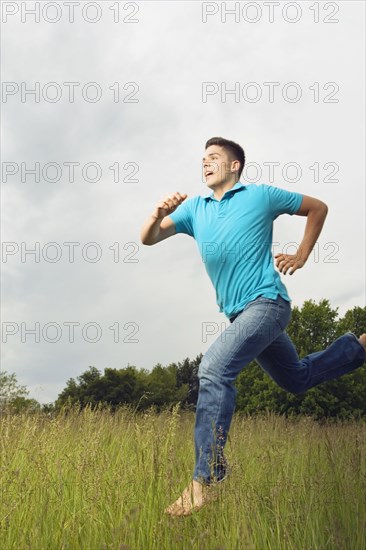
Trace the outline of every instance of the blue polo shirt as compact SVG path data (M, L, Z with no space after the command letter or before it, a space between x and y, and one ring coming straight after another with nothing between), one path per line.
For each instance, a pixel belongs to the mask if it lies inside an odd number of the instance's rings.
M195 239L208 275L216 291L216 301L219 308L229 319L244 308L247 303L260 296L276 299L279 293L285 300L290 301L286 288L274 266L272 247L273 221L281 214L295 214L300 207L304 195L264 184L260 185L251 184L247 185L237 182L231 189L225 192L220 201L214 198L214 192L205 197L197 196L185 199L169 217L173 220L177 233L185 233Z

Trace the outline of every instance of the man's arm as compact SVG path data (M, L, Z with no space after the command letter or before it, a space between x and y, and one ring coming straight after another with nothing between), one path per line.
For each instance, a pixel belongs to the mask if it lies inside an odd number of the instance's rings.
M181 194L177 192L165 197L158 202L153 213L145 222L141 230L140 237L142 244L151 245L155 244L177 233L176 230L175 225L172 219L167 217L170 214L175 211L178 206L187 198L187 194Z
M292 255L279 253L275 257L276 261L276 265L281 273L286 274L287 272L291 275L298 269L304 266L319 236L329 209L325 203L315 198L303 194L303 199L300 208L295 214L301 216L307 216L307 220L304 235L296 254Z

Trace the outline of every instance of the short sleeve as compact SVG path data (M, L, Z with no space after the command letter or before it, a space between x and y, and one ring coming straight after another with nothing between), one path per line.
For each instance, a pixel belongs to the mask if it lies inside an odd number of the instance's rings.
M192 207L192 200L187 199L179 205L175 211L168 216L173 220L177 233L183 233L188 235L194 238L193 226Z
M274 219L280 215L285 213L292 215L296 213L299 209L302 203L303 195L299 193L295 192L291 192L277 187L271 186L266 186L268 192L270 209L272 213Z

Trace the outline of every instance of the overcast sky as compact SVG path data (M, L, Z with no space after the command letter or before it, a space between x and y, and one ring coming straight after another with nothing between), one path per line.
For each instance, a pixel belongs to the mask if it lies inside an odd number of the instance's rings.
M118 14L116 2L80 2L73 9L64 2L40 2L39 22L25 8L34 10L35 2L2 2L2 242L2 369L14 374L39 402L53 402L68 382L93 365L100 370L133 366L150 369L159 362L164 366L205 352L228 322L216 304L215 293L193 238L179 234L151 247L140 244L140 228L160 198L175 191L193 196L211 193L203 181L201 163L206 140L216 135L239 142L246 151L247 165L241 178L242 183L265 183L317 197L327 203L330 211L314 253L294 277L282 276L294 304L301 306L305 300L327 298L342 316L350 308L365 305L365 114L364 1L281 3L269 6L262 2L237 2L237 15L225 13L222 2L120 2ZM275 252L302 240L306 218L283 215L274 223ZM39 163L39 182L30 171ZM209 323L213 335L204 336ZM39 337L27 331L39 328ZM39 97L28 92L39 88ZM25 253L33 248L39 255Z

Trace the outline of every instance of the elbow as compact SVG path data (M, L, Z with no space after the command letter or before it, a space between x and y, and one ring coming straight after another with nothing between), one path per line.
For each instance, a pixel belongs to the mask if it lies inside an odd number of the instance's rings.
M317 200L312 206L312 208L310 208L308 213L312 212L313 213L316 215L320 215L325 218L326 217L328 212L328 208L327 204L320 200Z
M321 201L320 202L320 207L322 212L324 216L324 218L327 216L328 212L328 208L327 204Z
M141 244L145 245L147 244L146 240L143 235L144 234L140 233L140 240Z
M328 208L327 204L319 200L316 200L311 206L305 215L319 221L324 222L325 219L328 213Z
M145 238L143 238L140 234L140 240L143 245L148 246L152 246L150 245L155 244L153 242L149 241Z

